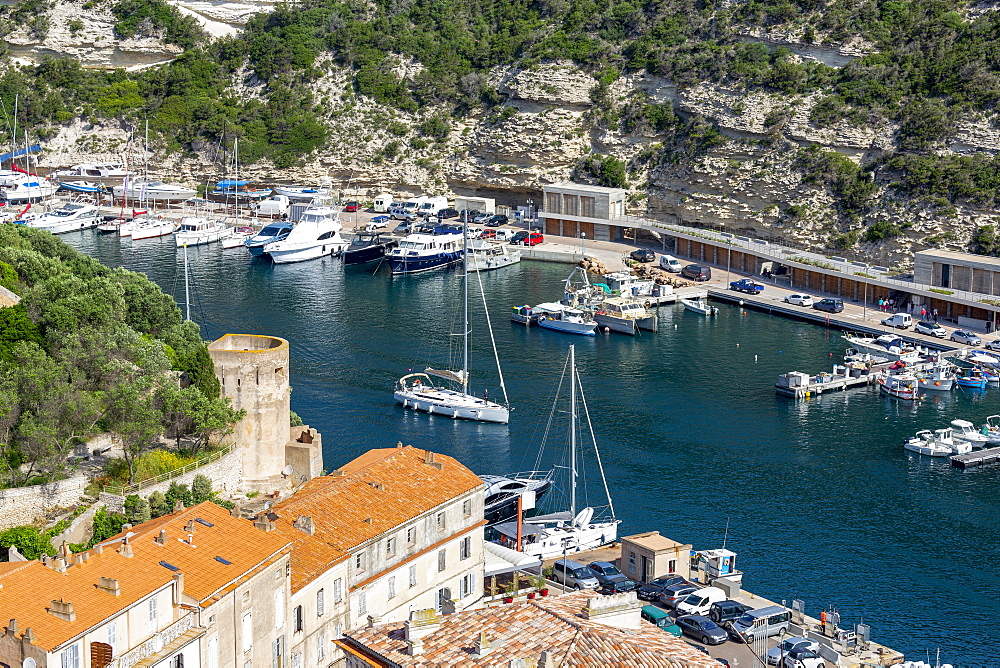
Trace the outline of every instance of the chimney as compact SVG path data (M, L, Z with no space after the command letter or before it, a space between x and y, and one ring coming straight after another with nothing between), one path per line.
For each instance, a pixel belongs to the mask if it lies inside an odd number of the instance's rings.
M52 600L50 607L46 608L47 612L57 618L65 621L74 622L76 619L76 615L71 602L66 602L61 599L57 600Z
M52 563L52 569L59 573L63 573L68 569L67 563L65 559L61 557L56 557Z
M25 631L21 637L22 639L22 654L26 656L28 648L34 644L35 636L32 628L28 627Z
M254 523L255 528L265 532L270 532L275 530L275 525L273 522L266 520L259 520Z
M43 554L40 559L42 564L47 567L49 567L52 560L51 556L47 554Z
M400 449L404 447L401 441L398 441L396 447Z
M333 471L333 472L329 474L332 477L343 477L347 475L346 472L340 469L338 469Z
M293 527L309 535L314 535L315 529L313 521L311 516L300 515L293 523Z
M117 579L101 576L97 585L97 588L116 596L120 595L120 587L119 582Z
M422 655L424 651L423 642L421 639L414 639L412 640L407 640L406 643L407 648L406 650L408 655L415 656Z
M167 539L166 530L162 528L159 532L158 537L154 538L154 542L162 546L165 545Z
M555 665L549 651L542 651L538 661L537 668L551 668Z
M74 556L74 563L77 565L82 565L86 559L86 553L79 553Z
M173 601L174 605L180 605L183 603L184 585L184 572L178 572L173 575L174 586L173 591Z
M99 555L103 554L104 549L102 544L97 544L93 549L94 553L98 554Z
M130 523L126 523L122 525L122 532L128 533L133 527L134 526Z
M173 510L174 513L183 511L185 508L183 501L177 498L174 505Z
M493 648L491 642L488 638L484 630L480 634L474 647L472 653L473 658L480 658L484 657L491 652Z
M61 544L58 550L57 555L65 561L69 560L72 553L67 542L64 540Z
M408 643L411 641L417 641L424 637L433 633L440 628L441 620L441 616L432 608L430 609L418 610L410 612L410 618L404 624L404 638Z
M635 591L605 596L600 596L589 598L583 610L583 617L598 623L621 629L638 629L641 625L641 613L642 603L638 601Z
M434 452L427 450L425 453L425 463L439 470L443 470L443 464L436 461L436 457Z
M185 526L184 531L188 533L193 533L195 530L195 524L194 520L189 520L187 524Z
M368 517L364 519L364 523L368 524L372 524L373 521L371 517Z
M4 629L7 636L13 637L16 635L18 627L17 620L15 619L10 619L8 626Z
M119 552L123 557L130 558L134 556L130 540L130 538L127 534L122 540L121 545Z

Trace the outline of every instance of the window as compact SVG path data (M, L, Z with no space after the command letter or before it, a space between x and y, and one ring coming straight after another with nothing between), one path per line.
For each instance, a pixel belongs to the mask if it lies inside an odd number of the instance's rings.
M676 572L676 560L669 560L668 563L668 573L672 573Z
M317 635L317 659L321 661L325 658L325 642L326 642L324 634L322 632Z
M343 600L342 591L342 580L339 578L334 581L333 586L333 595L334 603L338 603Z
M580 209L581 216L588 217L595 217L595 198L588 196L580 196Z
M472 504L471 499L468 499L463 502L462 508L463 512L463 516L466 518L470 517L472 513Z
M355 567L356 571L361 572L365 571L365 562L363 553L360 553L355 556Z
M170 668L184 668L184 654L178 654L172 658L170 662Z
M362 615L366 614L367 610L366 599L366 592L360 592L358 596L358 615Z
M574 216L578 214L578 199L577 195L565 194L563 196L563 213Z
M388 598L394 598L396 594L395 587L395 577L393 576L388 579Z
M61 664L62 668L80 668L80 661L79 646L75 644L66 648L61 655Z
M471 555L471 537L467 536L460 541L460 560L468 559Z
M292 658L292 662L293 668L302 668L302 653L295 653Z
M155 597L149 600L148 605L148 620L147 631L150 635L154 634L158 630L157 607L157 601Z
M207 647L207 668L218 668L218 637L213 637L208 640Z
M412 587L416 586L417 582L417 572L416 565L410 565L409 570L409 586Z
M246 612L242 618L242 648L243 652L247 652L251 651L253 644L252 612Z
M117 645L116 641L117 639L117 621L111 621L107 627L107 644L111 646L114 651Z
M407 544L411 546L415 544L416 538L416 534L415 527L408 527L406 535Z
M284 606L285 598L283 589L279 589L274 591L274 629L282 629L284 617Z
M460 580L460 597L465 598L474 594L475 592L475 574L467 574Z
M272 668L283 668L283 660L284 636L278 636L272 644Z
M303 631L303 609L301 605L294 607L294 618L293 622L294 626L294 632L299 632Z
M446 550L440 550L438 553L438 571L444 571L446 567Z
M317 616L322 616L325 614L325 610L324 589L320 588L317 592L316 597L316 606Z
M279 568L275 570L275 578L276 580L281 579L282 575L282 570L283 569Z
M340 623L336 623L334 626L334 637L339 640L342 636L342 627Z
M559 193L547 193L546 198L546 209L552 213L561 213L561 198Z
M392 538L386 538L386 556L390 557L394 556L396 551L396 540L393 536Z
M436 521L438 531L446 529L445 516L445 512L441 512L437 514Z

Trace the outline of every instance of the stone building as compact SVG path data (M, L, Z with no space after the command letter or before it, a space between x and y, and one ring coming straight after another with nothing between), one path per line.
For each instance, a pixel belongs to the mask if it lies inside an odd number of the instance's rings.
M234 408L246 410L246 416L234 427L233 440L242 453L242 480L244 488L268 491L310 479L320 474L322 469L322 448L321 435L309 426L290 428L289 346L287 341L281 338L261 335L227 334L208 345L223 396L230 397Z
M13 292L2 286L0 286L0 308L14 306L20 302L20 297Z
M611 240L619 238L623 231L623 227L612 227L612 220L625 217L626 197L627 191L623 189L602 187L571 183L560 183L543 186L543 205L538 212L538 218L543 221L544 233L549 235L579 238L584 234L586 239L601 240ZM624 225L620 220L616 225Z
M674 574L682 576L686 579L690 579L690 570L692 545L679 543L662 535L657 531L651 531L621 538L621 567L630 578L638 582L647 582L663 575Z

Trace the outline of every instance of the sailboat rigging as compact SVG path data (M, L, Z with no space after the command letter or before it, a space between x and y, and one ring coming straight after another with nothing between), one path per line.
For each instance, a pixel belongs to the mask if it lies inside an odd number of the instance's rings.
M468 234L468 219L463 216L463 368L459 371L426 368L424 372L407 374L397 381L394 396L404 407L457 419L463 419L508 424L510 409L501 370L500 375L504 404L490 401L485 394L482 398L469 394L470 379L469 368L469 318L468 305L469 301ZM459 386L459 390L437 385L431 380L431 376L447 380ZM499 371L499 360L494 341L494 353Z

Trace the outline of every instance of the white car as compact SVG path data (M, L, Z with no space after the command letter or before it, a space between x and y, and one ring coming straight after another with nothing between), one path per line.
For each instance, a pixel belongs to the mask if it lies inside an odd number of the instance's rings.
M931 321L919 321L914 328L915 332L940 338L946 338L947 334L946 330L938 324Z
M983 343L978 335L973 332L965 330L955 330L951 335L950 340L959 343L961 343L972 346L979 346Z
M817 653L805 647L798 647L793 649L781 659L781 663L778 668L825 668L826 662Z
M996 351L1000 351L1000 338L986 342L985 347L989 350Z
M784 639L777 645L766 652L766 660L769 665L777 665L783 656L795 649L800 648L805 648L817 653L819 649L819 644L815 641L802 637L797 636Z
M809 307L813 305L813 300L812 296L803 294L792 294L794 295L789 295L784 298L784 302L791 304L805 307Z

